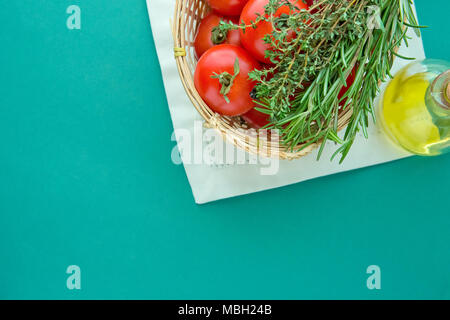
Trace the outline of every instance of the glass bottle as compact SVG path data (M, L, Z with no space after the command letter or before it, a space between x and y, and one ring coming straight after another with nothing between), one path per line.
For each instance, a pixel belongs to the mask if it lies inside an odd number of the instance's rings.
M441 154L450 150L450 64L445 61L429 59L411 63L399 71L388 85L381 100L380 112L379 117L385 131L394 143L415 154L431 156Z

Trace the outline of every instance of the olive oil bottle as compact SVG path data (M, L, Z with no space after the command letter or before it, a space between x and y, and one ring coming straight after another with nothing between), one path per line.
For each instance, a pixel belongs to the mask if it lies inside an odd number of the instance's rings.
M381 105L379 109L379 116L384 129L393 142L412 153L429 156L442 154L450 149L450 64L444 61L436 60L425 60L420 62L413 62L400 70L388 85L381 100Z

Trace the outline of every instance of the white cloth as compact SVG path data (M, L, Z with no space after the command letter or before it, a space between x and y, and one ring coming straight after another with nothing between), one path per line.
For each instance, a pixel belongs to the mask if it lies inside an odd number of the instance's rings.
M329 143L324 151L321 159L316 162L317 150L300 159L289 161L280 161L278 174L274 175L261 175L261 168L268 165L239 164L227 166L213 166L205 164L190 164L184 163L185 170L192 189L195 200L198 204L279 187L323 176L387 162L406 157L410 155L390 143L378 126L371 124L368 130L369 139L365 139L361 134L357 137L351 150L343 164L339 164L338 158L330 163L330 158L336 149L333 143ZM147 0L147 4L152 30L163 77L169 107L175 131L182 129L194 132L194 122L201 119L185 92L179 77L173 51L173 40L170 22L173 18L175 0ZM409 41L409 48L403 45L399 50L399 54L424 60L425 55L422 41L410 30L408 34L413 39ZM409 61L397 58L392 71L394 73Z

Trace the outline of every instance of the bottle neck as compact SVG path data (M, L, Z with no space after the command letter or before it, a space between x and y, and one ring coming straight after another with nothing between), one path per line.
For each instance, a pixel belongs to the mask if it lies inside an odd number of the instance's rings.
M447 103L450 103L450 81L447 85L445 92L445 99Z
M438 115L443 116L450 116L450 70L447 70L434 79L429 88L427 92L427 97L426 97L428 108Z

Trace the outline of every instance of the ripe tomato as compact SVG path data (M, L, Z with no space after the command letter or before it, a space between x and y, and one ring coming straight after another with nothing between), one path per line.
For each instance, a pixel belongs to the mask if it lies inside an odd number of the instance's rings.
M232 16L236 16L240 15L241 12L245 5L249 0L207 0L207 1L211 8L224 15Z
M255 106L250 94L256 83L248 78L248 73L253 70L260 68L260 64L242 48L234 45L223 44L214 47L205 52L198 62L194 76L194 83L197 90L201 97L212 110L220 114L230 116L237 116L247 112Z
M227 22L231 21L235 24L239 24L238 18L226 18L216 13L212 12L201 21L194 43L195 53L196 51L197 58L200 58L207 50L216 45L223 44L232 44L240 46L241 42L240 39L240 34L239 30L232 30L227 33L229 34L224 34L218 30L218 26L221 20L227 21Z
M309 7L313 5L314 5L315 0L306 0L306 2Z
M241 14L240 21L250 26L244 30L241 30L241 40L243 47L247 49L255 58L261 62L268 64L272 64L270 60L265 57L265 51L271 49L271 46L263 41L265 36L273 32L272 23L265 21L261 21L257 23L256 28L251 27L251 22L256 20L258 14L265 15L265 11L264 7L269 3L269 0L250 0L244 8ZM290 8L286 5L278 9L274 16L278 17L284 14L290 14ZM288 0L299 9L308 9L308 6L301 0Z
M251 127L257 129L259 129L265 126L270 123L270 116L267 114L260 112L254 108L252 109L241 116L249 125Z

